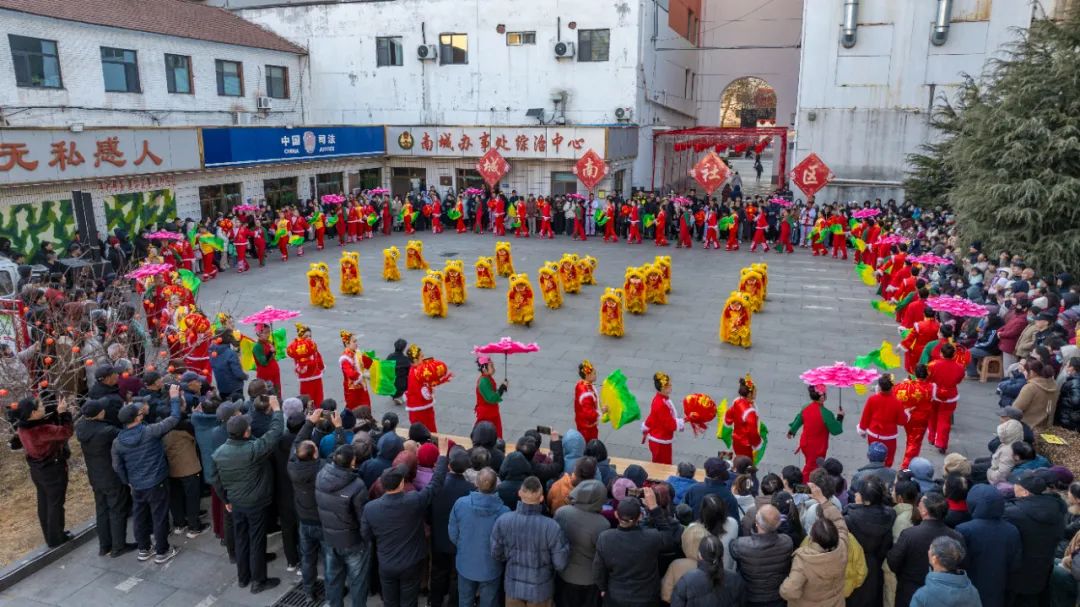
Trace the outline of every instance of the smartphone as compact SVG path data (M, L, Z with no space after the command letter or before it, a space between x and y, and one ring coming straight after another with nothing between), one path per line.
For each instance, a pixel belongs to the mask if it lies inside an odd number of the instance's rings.
M644 498L644 492L642 488L633 487L626 490L626 497Z
M808 485L804 484L796 484L793 488L795 493L800 494L810 494L811 491Z
M551 427L542 425L538 425L536 428L536 432L542 435L551 435L552 431Z

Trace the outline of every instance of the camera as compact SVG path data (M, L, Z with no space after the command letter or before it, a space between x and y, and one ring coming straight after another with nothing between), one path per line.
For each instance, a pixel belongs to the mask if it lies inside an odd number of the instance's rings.
M811 491L808 485L804 484L797 484L793 486L794 493L799 494L810 494Z
M633 487L626 490L626 497L633 497L640 499L644 497L644 489L640 488Z
M551 427L542 425L538 425L536 428L536 432L542 435L546 435L550 436L552 432Z

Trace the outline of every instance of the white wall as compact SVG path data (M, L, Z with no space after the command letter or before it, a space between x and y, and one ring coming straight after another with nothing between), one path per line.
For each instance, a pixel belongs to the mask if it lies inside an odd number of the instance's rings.
M0 9L0 95L0 114L9 126L67 126L73 123L82 123L87 126L143 126L232 125L234 110L251 111L252 125L278 125L303 122L304 87L300 81L307 60L295 54L77 23ZM63 89L17 88L8 38L8 33L57 41ZM101 46L136 50L142 93L105 92L100 53ZM169 94L166 88L164 53L192 56L195 94ZM291 99L274 99L272 112L256 115L256 96L265 94L265 65L280 65L288 67ZM215 58L243 62L244 97L217 96Z
M1032 16L1032 3L1016 0L954 0L949 37L943 46L932 46L930 39L937 2L925 1L861 0L856 45L848 50L839 43L844 2L837 0L807 2L803 16L803 44L797 125L796 163L815 151L834 172L840 185L827 188L817 195L821 201L903 197L898 184L904 177L906 155L913 152L932 134L928 126L929 111L937 95L954 93L963 73L980 75L988 58L1016 37L1010 28L1027 28ZM843 183L844 179L867 180L873 183Z

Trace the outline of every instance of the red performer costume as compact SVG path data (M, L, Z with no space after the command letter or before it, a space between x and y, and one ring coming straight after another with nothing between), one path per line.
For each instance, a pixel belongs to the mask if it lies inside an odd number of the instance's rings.
M640 209L639 205L635 203L630 207L629 218L629 230L627 242L633 244L642 244L642 237L640 213Z
M412 221L413 207L411 202L405 202L402 208L403 226L403 230L406 235L411 235L415 233Z
M193 246L189 240L185 238L178 246L181 260L181 264L183 268L189 271L193 271L194 269L195 252Z
M867 246L862 253L864 263L872 267L876 266L878 248L874 246L877 242L881 233L881 227L873 219L869 220L870 227L866 234L865 242Z
M913 374L916 365L920 359L926 345L937 338L940 327L939 323L934 317L934 311L927 308L924 313L926 317L921 321L915 324L898 346L905 351L905 369L909 374Z
M928 364L928 378L932 385L932 411L928 425L928 434L929 442L937 447L943 455L948 447L953 415L958 402L958 385L963 381L965 374L964 366L954 360L955 348L950 344L946 344L941 349L942 358Z
M707 214L704 243L704 248L707 249L711 247L716 249L720 248L719 238L718 215L716 209L710 208Z
M413 362L409 372L405 397L405 404L410 424L421 423L432 433L438 433L434 409L435 402L434 387L424 379L423 357L422 352L418 346L410 345L406 353Z
M383 205L382 220L382 230L385 235L390 235L393 228L393 223L390 200L386 200Z
M267 246L265 232L264 228L256 223L253 219L249 219L248 229L252 236L251 237L257 259L260 267L264 266Z
M325 235L326 217L324 211L316 210L312 220L312 226L314 229L317 246L317 250L321 250L324 248L325 240Z
M539 234L540 238L554 239L554 234L551 223L552 219L552 209L550 201L544 199L540 199L539 205L539 211L541 218L541 226Z
M805 459L804 466L802 471L804 480L809 478L810 473L818 467L817 459L826 457L830 435L840 435L845 412L840 408L836 415L824 406L825 386L819 385L809 387L811 402L804 407L789 426L788 438L793 438L795 433L802 429L797 451L802 453Z
M433 234L440 234L443 230L441 219L442 214L440 201L438 199L434 199L429 206Z
M792 225L792 220L786 215L780 219L780 223L779 250L790 254L793 253L793 246L791 241Z
M647 441L654 463L672 464L672 444L675 431L682 429L684 423L682 419L677 416L676 410L669 397L671 390L670 376L662 372L656 372L653 377L654 385L657 391L652 402L649 417L642 423L643 442Z
M299 381L299 392L309 397L313 405L317 406L321 404L324 399L322 378L324 367L323 360L315 342L310 336L310 329L304 325L296 324L297 336L289 345L286 350L287 355L295 361L295 371Z
M343 246L347 243L348 221L348 214L344 202L338 206L337 212L335 215L336 221L334 226L338 236L339 246Z
M909 422L909 414L893 393L892 379L890 375L885 375L879 379L878 385L879 391L868 398L865 404L857 429L858 435L866 437L868 444L878 442L884 444L886 448L886 454L885 465L891 468L893 464L897 445L898 427Z
M726 245L726 250L731 251L738 250L740 246L740 243L738 239L739 227L739 218L737 213L733 212L730 216L732 220L731 226L729 227Z
M922 444L933 409L932 398L932 384L927 380L928 374L926 365L917 365L915 372L915 378L903 381L894 388L893 393L908 412L909 418L905 425L906 447L900 469L907 469L912 459L919 456Z
M456 230L459 234L467 232L467 228L465 222L465 212L463 203L459 197L455 205L455 209L458 215L456 222Z
M348 240L351 242L355 242L362 238L363 232L364 219L361 214L361 208L359 202L349 207L346 220L347 224Z
M615 218L616 214L615 210L615 206L613 202L609 200L605 212L607 220L604 226L604 242L612 242L617 243L619 239L616 232L615 226L616 222Z
M925 318L925 300L921 292L917 297L915 297L905 306L897 309L896 320L901 326L908 329L913 328L916 323Z
M840 230L832 234L832 257L836 258L842 253L842 260L847 260L847 229L844 218L841 214L835 214L829 221L829 226L838 226Z
M596 372L590 361L584 360L579 366L578 373L580 378L575 387L574 413L576 429L582 434L586 443L590 440L598 438L598 424L600 420L599 396L593 383L596 378Z
M506 204L501 195L494 200L493 225L494 233L498 236L505 236L505 226Z
M731 428L732 448L736 456L744 455L754 460L754 451L761 447L762 439L760 432L760 420L753 401L756 392L752 381L740 378L739 396L727 410L722 422L725 427Z
M266 324L256 324L256 331L257 341L253 348L253 356L255 363L256 377L272 384L275 392L280 393L282 387L280 373L270 326Z
M213 383L213 378L210 360L210 347L212 339L212 329L210 321L202 314L196 311L185 316L183 322L185 326L183 336L185 347L184 363L187 369L199 373L205 380L208 385Z
M288 252L289 230L290 220L283 217L275 223L275 237L277 237L277 244L283 262L288 260L289 255Z
M573 222L574 234L573 239L585 241L586 239L584 214L585 214L584 202L580 201L574 204L574 224Z
M661 207L658 211L655 217L655 236L654 240L655 246L668 246L669 244L666 235L666 224L667 218L666 211Z
M684 207L681 212L677 212L679 216L679 235L677 244L677 248L692 248L691 229L691 224L693 220L693 216L688 207Z
M237 261L237 272L241 273L250 269L247 259L247 252L248 242L252 235L246 226L238 223L231 231L230 237L236 251Z
M493 376L495 370L494 365L489 357L482 355L477 358L477 363L480 373L476 386L475 425L485 421L493 423L498 437L502 438L502 425L499 405L507 389L506 382L497 385Z
M758 212L756 218L755 229L750 250L752 253L760 245L764 246L764 251L768 252L770 247L766 239L766 231L768 227L767 219L764 212Z
M306 232L309 226L307 221L299 212L295 212L289 223L289 232L292 237L296 237L298 236L302 239L306 239ZM303 243L297 247L298 250L297 255L302 257L304 254Z
M361 355L361 362L357 358L357 345L352 333L348 331L342 330L340 336L345 349L339 359L339 363L343 376L343 390L346 408L352 410L360 406L370 406L371 402L369 392L363 375L365 368L370 366L371 362L367 356Z
M474 211L474 231L478 234L484 234L483 213L486 204L477 199L476 201ZM488 205L490 208L490 203Z
M527 221L526 206L523 199L520 199L515 205L515 213L518 226L515 231L515 238L529 238L529 233Z

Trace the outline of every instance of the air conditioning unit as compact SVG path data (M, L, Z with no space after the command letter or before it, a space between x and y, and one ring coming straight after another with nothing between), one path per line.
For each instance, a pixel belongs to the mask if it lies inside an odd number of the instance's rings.
M617 120L621 122L628 122L632 120L633 113L633 109L630 107L617 107L614 112Z
M266 96L258 96L257 99L257 110L272 110L272 102L270 97Z
M420 45L417 49L417 57L421 60L433 60L437 59L438 53L437 45L432 44Z
M575 47L573 42L563 41L555 42L554 49L555 58L573 58L575 54Z

